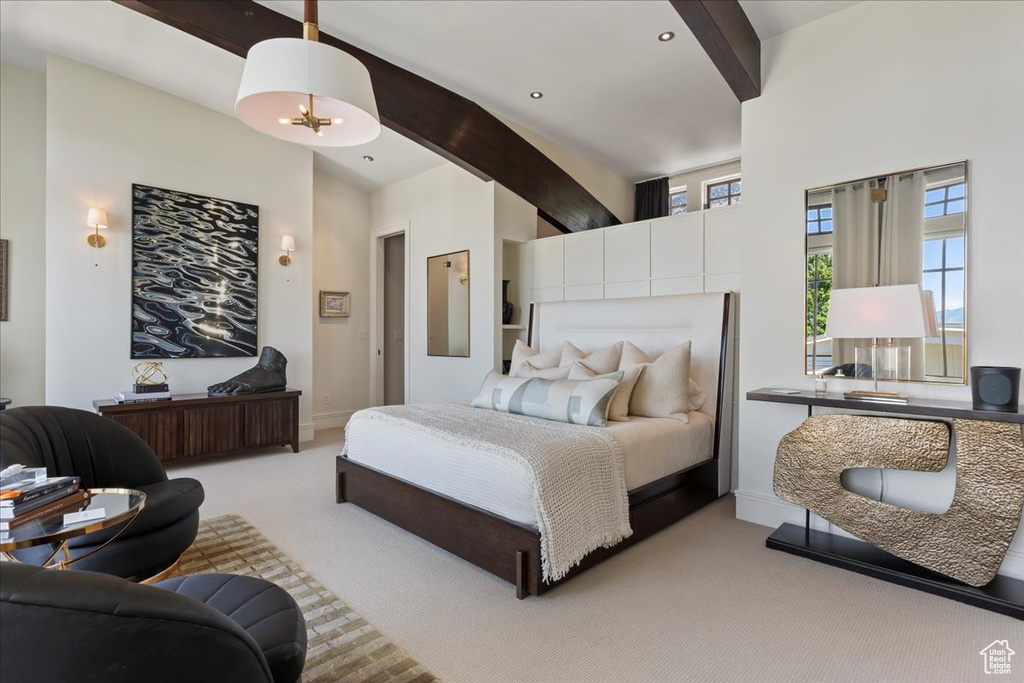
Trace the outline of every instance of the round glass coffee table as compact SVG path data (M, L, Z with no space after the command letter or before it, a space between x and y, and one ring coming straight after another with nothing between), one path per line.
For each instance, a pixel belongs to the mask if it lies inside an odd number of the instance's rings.
M117 488L88 489L86 499L79 504L63 509L45 517L28 522L0 535L0 552L9 560L18 562L12 551L43 545L53 545L53 551L41 565L47 568L67 569L77 562L98 552L122 535L145 507L146 494L137 490ZM113 536L97 547L78 557L72 559L68 545L69 539L113 527L119 524L123 525ZM101 509L105 512L103 517L73 524L64 525L64 514L82 511Z

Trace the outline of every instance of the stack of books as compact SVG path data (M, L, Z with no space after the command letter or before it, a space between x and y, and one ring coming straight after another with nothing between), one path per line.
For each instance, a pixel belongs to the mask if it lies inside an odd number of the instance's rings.
M134 384L132 390L120 392L115 400L118 403L136 403L171 400L171 394L167 383L143 385L138 384Z
M4 486L0 491L0 534L8 534L13 530L26 523L45 518L63 511L74 511L69 509L85 501L88 493L80 489L80 479L76 477L52 477L37 480L18 482Z

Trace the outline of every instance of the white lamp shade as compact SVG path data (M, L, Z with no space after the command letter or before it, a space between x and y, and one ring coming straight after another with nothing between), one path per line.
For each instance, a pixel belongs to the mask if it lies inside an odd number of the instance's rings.
M294 237L290 235L286 235L282 237L281 246L281 250L286 251L291 251L295 250L295 244Z
M87 221L87 225L91 228L106 229L108 226L106 213L104 209L96 208L91 208L88 210Z
M830 296L826 335L834 339L851 338L920 338L929 336L929 329L921 286L915 284L878 287L833 289Z
M275 38L258 43L249 50L235 105L236 115L249 126L272 137L306 145L336 147L354 146L371 142L381 134L381 126L368 70L358 59L338 49L315 41L293 38ZM299 106L309 107L309 94L313 94L313 114L319 118L341 119L341 123L320 127L323 135L319 136L309 128L279 121L300 116Z

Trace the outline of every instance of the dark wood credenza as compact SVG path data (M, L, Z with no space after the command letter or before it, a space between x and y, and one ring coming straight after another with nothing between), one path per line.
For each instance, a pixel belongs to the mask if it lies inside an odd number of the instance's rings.
M119 404L112 400L95 400L93 408L101 415L127 426L150 444L162 461L226 454L267 446L290 446L296 454L299 450L298 428L299 424L298 401L301 390L288 389L277 392L219 397L210 397L205 394L176 394L171 400L141 403Z

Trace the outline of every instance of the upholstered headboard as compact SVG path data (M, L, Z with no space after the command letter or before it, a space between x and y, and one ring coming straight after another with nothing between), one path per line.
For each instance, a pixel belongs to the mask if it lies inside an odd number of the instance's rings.
M691 376L707 394L707 399L701 410L715 421L715 457L720 460L719 493L729 491L731 471L733 324L732 293L716 293L634 298L536 303L531 306L530 344L542 352L569 341L584 351L592 352L621 340L630 341L655 358L687 340L691 341Z

